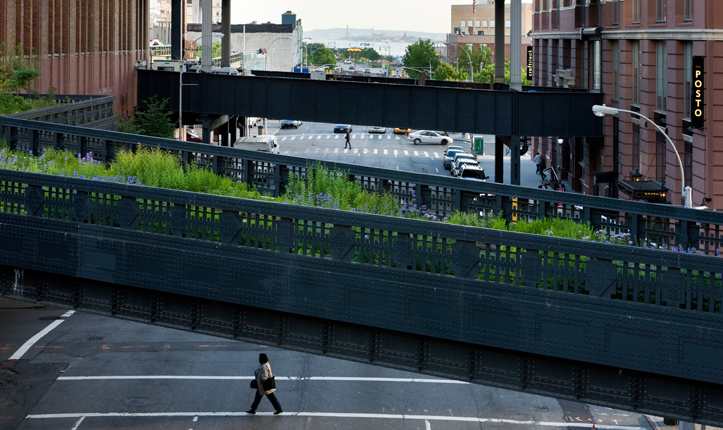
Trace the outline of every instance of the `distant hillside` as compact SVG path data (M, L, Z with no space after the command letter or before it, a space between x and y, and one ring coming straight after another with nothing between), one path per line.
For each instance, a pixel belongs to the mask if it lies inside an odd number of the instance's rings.
M349 28L348 33L351 39L360 40L368 38L370 40L373 38L377 39L381 38L392 39L404 36L416 38L429 39L433 41L446 41L446 34L442 33L430 33L411 31L387 30L365 29L355 29ZM333 29L310 30L304 30L304 36L316 39L345 39L347 34L347 28L331 28Z

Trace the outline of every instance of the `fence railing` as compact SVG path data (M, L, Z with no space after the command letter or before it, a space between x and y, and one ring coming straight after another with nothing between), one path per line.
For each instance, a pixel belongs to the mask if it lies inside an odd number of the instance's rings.
M8 115L6 117L13 118L40 121L44 122L110 130L116 130L117 124L113 108L116 96L102 95L97 96L77 95L56 95L55 99L59 105Z
M629 234L628 240L634 245L646 242L652 245L674 247L682 252L694 252L698 254L717 255L723 244L723 213L690 209L677 206L647 203L536 189L486 182L481 182L338 163L319 162L328 168L341 170L367 190L380 193L391 193L401 202L426 206L429 212L441 218L449 215L456 211L483 213L492 211L501 214L509 223L553 217L564 218L590 224L596 230L602 230L610 234ZM117 152L124 149L133 149L139 145L162 148L176 154L183 165L192 162L255 187L264 195L277 196L283 194L292 174L304 175L311 160L304 158L246 151L241 149L179 141L10 118L0 116L0 126L10 148L37 154L47 147L65 149L75 154L92 151L95 158L107 162L112 161Z

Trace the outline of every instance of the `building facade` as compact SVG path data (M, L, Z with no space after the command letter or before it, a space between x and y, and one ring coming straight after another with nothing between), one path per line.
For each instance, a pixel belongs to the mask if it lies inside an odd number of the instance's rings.
M535 0L533 25L534 59L533 81L535 85L576 87L604 94L605 105L639 113L663 127L680 155L680 163L672 145L645 120L634 114L622 113L617 117L604 117L604 139L577 139L564 136L536 139L531 155L541 152L550 164L560 167L562 175L576 191L623 198L642 198L633 192L643 184L661 193L653 196L680 205L683 185L692 187L693 206L704 205L718 210L723 209L723 136L721 126L723 107L713 102L721 88L719 75L723 69L723 59L718 53L723 47L723 3L719 0ZM681 178L680 164L685 169Z
M244 67L254 70L267 70L291 72L294 67L302 63L303 55L303 28L301 24L301 19L296 19L296 15L290 12L282 14L282 24L265 23L260 24L255 21L249 24L237 24L231 25L231 50L244 52ZM201 35L201 24L188 24L186 40L194 40ZM221 26L215 24L212 31L221 31Z
M41 76L32 89L44 94L51 86L56 88L58 94L116 94L115 109L117 114L128 116L132 114L136 105L136 61L148 60L149 0L0 0L0 41L11 47L20 45L25 55L37 55Z
M477 0L475 8L470 4L451 6L451 15L450 34L475 35L495 35L495 0ZM532 29L532 5L531 0L522 0L521 9L522 21L521 26L524 35ZM505 34L509 35L511 25L510 16L510 7L508 3L505 6Z
M202 23L202 15L201 0L185 0L186 8L186 21L189 23ZM222 5L221 0L212 0L212 23L220 23L222 20Z

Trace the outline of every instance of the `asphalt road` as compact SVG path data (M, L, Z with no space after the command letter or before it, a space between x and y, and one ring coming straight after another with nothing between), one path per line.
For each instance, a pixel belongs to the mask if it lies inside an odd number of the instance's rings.
M446 145L426 144L415 145L402 135L393 134L393 128L387 128L385 134L369 133L369 126L352 125L351 142L352 150L345 150L344 134L333 132L333 124L303 122L298 129L290 128L280 129L278 120L269 120L267 134L276 134L282 154L334 162L338 162L396 170L445 176L450 176L450 171L445 169L442 162ZM476 156L487 176L494 178L494 135L482 135L485 143L484 153ZM537 188L540 183L539 176L535 174L535 166L529 154L521 157L521 186ZM455 145L460 145L470 153L471 149L469 140L460 133L450 133ZM510 158L508 154L504 159L504 183L510 184Z
M170 430L289 429L497 429L514 430L541 429L589 429L593 423L601 430L656 430L643 415L443 379L281 349L270 346L240 342L85 313L0 299L0 428L24 430L73 430L114 428ZM284 409L283 415L272 415L273 409L267 399L263 399L256 416L245 414L253 399L253 391L247 387L257 365L258 352L268 353L273 371L277 378L277 395Z

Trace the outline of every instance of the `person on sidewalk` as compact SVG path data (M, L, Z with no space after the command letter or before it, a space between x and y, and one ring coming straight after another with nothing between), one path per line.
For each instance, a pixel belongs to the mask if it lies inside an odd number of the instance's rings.
M544 180L544 168L545 163L543 158L542 158L540 153L538 153L534 158L534 163L536 166L536 174L542 175Z
M350 133L348 129L345 135L345 148L346 150L348 145L348 149L352 149L350 141Z
M253 382L256 382L256 389L255 398L250 410L246 411L249 414L255 414L261 400L264 395L266 396L275 408L274 414L281 414L283 411L279 402L274 393L276 390L275 386L275 381L269 364L267 355L262 352L259 356L259 360L260 366L255 371L255 381L252 381L252 389L254 385ZM267 383L267 381L273 381L274 383L272 384Z

